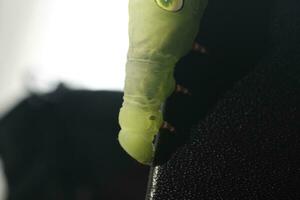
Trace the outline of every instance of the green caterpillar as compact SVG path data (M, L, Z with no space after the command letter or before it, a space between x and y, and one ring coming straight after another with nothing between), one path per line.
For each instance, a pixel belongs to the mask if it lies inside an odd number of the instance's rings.
M158 132L163 122L161 109L162 105L166 99L175 90L175 81L173 77L173 73L176 62L191 50L199 28L199 22L203 14L208 0L129 0L129 47L126 68L126 75L123 102L119 115L119 123L121 127L118 138L120 144L127 153L142 164L151 164L154 156L154 150L153 141L154 137Z

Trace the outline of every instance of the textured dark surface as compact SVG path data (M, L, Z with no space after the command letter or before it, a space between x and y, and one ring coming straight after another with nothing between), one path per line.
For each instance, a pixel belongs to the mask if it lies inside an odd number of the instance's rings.
M300 72L298 67L300 63L299 56L283 57L292 63L277 64L281 59L275 56L271 58L274 62L263 63L257 71L248 76L236 86L192 132L191 137L186 144L178 149L168 162L159 167L154 176L155 181L152 187L153 199L201 199L205 200L214 199L300 199L300 126L299 122L300 118Z
M270 4L271 12L266 12L265 16L269 21L266 46L258 46L260 56L251 57L251 63L255 68L248 65L245 78L242 78L242 72L238 73L241 77L224 73L223 75L229 75L234 86L221 98L207 98L211 100L216 99L217 103L205 103L206 94L213 93L205 92L197 93L201 86L194 86L198 106L191 100L171 100L171 104L177 105L188 118L195 121L196 117L200 121L197 126L193 126L191 134L187 134L192 124L181 120L172 115L175 111L167 109L166 114L180 125L180 130L177 136L166 136L162 133L158 146L158 166L152 169L152 178L150 182L147 199L162 200L196 199L203 200L274 199L293 200L300 199L300 61L300 9L299 2L292 0L285 1L279 0L274 5ZM230 66L230 58L220 63L221 67L231 70L238 66L244 66L242 61L231 60L235 66ZM221 93L230 87L230 81L224 81L227 85L223 86L224 90L215 90L216 93ZM239 50L248 55L256 55L252 52L245 52L247 45ZM203 58L208 60L206 66L214 66L209 58ZM171 141L173 145L172 149L164 147ZM179 105L189 101L191 105ZM235 83L234 78L241 79ZM250 41L245 38L244 44ZM182 136L185 141L179 141ZM219 79L214 82L222 83ZM211 57L216 55L213 51ZM202 95L203 99L197 97ZM199 112L202 108L205 111Z

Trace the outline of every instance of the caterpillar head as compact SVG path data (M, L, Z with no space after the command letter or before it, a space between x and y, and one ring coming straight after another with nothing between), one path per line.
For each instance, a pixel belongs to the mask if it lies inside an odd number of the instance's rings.
M132 157L141 163L150 165L153 159L155 150L153 144L154 136L157 134L162 123L162 116L160 112L152 113L154 112L148 112L138 108L125 106L120 110L119 119L120 125L122 129L119 133L118 139L120 144L125 151Z
M144 59L164 63L171 59L173 63L167 63L169 64L173 64L186 54L191 49L199 28L199 23L207 3L207 0L129 0L129 28L130 46L128 54L130 58Z

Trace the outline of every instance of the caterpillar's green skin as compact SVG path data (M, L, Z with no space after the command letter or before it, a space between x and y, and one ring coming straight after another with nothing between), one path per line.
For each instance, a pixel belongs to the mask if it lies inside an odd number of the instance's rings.
M124 101L119 116L119 121L121 128L118 138L120 144L127 153L142 164L151 164L154 154L153 140L163 122L161 107L166 98L172 93L175 87L175 82L173 76L173 72L176 62L191 50L194 41L198 31L200 19L202 16L208 0L129 0L129 44L128 57L126 67L126 76L124 92Z

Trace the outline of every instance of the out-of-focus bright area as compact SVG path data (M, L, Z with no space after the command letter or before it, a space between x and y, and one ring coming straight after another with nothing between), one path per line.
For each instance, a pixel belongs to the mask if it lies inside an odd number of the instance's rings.
M121 91L123 87L125 68L125 62L128 43L127 34L127 1L71 0L0 0L0 118L31 92L45 93L54 90L59 83L63 83L73 89ZM4 200L5 190L5 183L3 178L2 167L0 162L0 200Z
M7 187L5 179L5 176L3 172L2 160L0 158L0 198L1 200L5 199L7 194L6 195L7 191Z
M26 95L28 91L46 92L54 89L60 81L72 88L80 88L96 90L122 90L124 80L126 52L128 44L127 33L127 1L69 0L0 0L0 114L7 110Z

